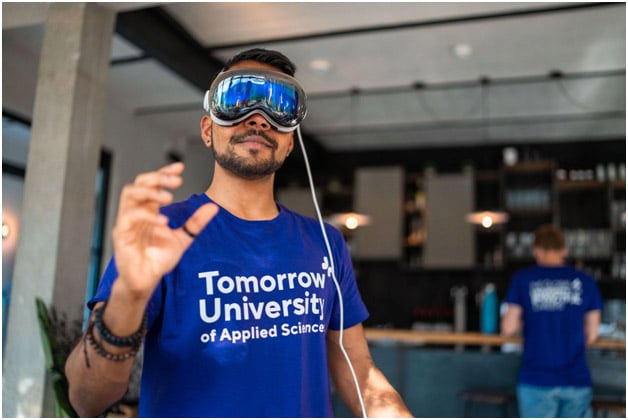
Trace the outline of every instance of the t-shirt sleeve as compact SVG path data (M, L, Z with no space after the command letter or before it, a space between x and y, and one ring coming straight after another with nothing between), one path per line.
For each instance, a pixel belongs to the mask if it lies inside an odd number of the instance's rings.
M597 285L591 277L588 282L589 287L589 291L588 295L591 297L588 300L585 310L586 311L602 310L603 304L602 298Z
M115 259L112 257L109 262L102 276L97 289L96 293L87 303L87 305L90 310L93 309L94 305L99 302L108 300L110 295L112 286L114 282L118 275L115 263Z
M345 329L349 328L367 319L369 315L368 311L360 295L357 285L349 251L347 246L338 230L327 227L329 237L332 242L332 251L334 255L334 260L336 276L342 293L343 324ZM340 320L341 311L340 306L340 302L336 292L329 328L335 330L339 330L341 325ZM337 291L335 283L331 286Z
M521 290L521 273L516 273L512 279L504 301L506 303L510 303L519 305L523 307L523 294L526 291Z

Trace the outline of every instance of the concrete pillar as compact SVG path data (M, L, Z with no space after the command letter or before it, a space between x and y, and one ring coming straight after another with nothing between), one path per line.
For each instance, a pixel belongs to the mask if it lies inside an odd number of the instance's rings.
M90 250L95 198L95 183L103 126L112 35L115 12L93 3L51 3L46 20L33 115L32 132L24 188L21 229L16 258L3 369L3 417L41 417L43 404L46 373L35 308L35 298L39 297L59 310L67 313L70 319L81 319L83 309Z

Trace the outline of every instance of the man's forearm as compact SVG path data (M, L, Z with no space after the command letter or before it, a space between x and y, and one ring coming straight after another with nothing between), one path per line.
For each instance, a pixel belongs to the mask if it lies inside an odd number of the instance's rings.
M584 326L585 342L586 346L590 346L597 340L599 332L599 327L601 320L601 310L593 310L595 311L590 311L585 314L584 322Z
M366 410L368 417L381 417L396 418L405 417L409 418L413 417L406 405L399 394L390 384L381 371L374 367L373 373L369 375L369 379L364 392L364 401Z
M93 325L95 317L93 313L85 335L69 356L65 367L69 385L69 397L72 405L79 415L91 417L97 416L120 399L126 393L137 349L132 347L118 347L106 342L100 335L99 330ZM94 311L101 311L101 319L106 329L112 334L119 337L128 336L143 326L141 322L146 306L145 301L129 301L124 293L120 293L118 285L114 284L109 301L106 305L102 303L97 304ZM116 358L120 360L111 360Z
M65 366L65 370L69 385L69 396L70 402L79 416L84 417L96 417L124 396L128 388L129 379L135 358L131 357L124 361L120 362L111 361L98 354L84 337L80 343L76 346L68 358Z

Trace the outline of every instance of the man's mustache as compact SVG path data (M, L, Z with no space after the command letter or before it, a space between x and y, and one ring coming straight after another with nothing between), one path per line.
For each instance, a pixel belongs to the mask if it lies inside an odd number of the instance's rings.
M253 136L259 136L263 138L271 145L272 149L277 149L279 143L265 131L252 129L245 132L235 135L231 137L230 142L234 143L238 143L244 141L246 137Z

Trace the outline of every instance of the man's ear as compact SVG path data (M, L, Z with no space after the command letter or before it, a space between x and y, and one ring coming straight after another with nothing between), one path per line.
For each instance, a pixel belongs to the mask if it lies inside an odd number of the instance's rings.
M212 126L213 122L208 115L204 115L200 121L201 135L203 141L207 147L211 147L212 139Z
M294 134L291 138L287 154L286 153L286 158L292 153L294 146L294 139L296 134Z
M544 253L543 249L542 249L539 247L533 247L532 252L534 258L537 263L542 260Z

